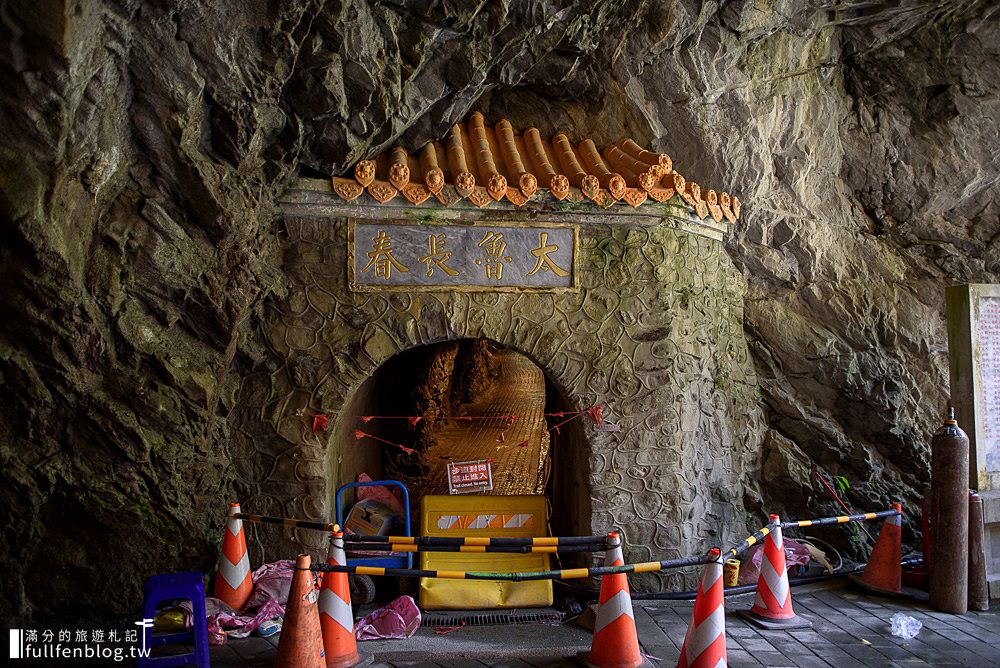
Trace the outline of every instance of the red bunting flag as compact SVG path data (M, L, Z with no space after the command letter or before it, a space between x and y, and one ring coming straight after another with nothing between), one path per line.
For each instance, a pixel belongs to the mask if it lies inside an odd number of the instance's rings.
M314 434L320 431L326 431L328 424L328 415L320 413L313 416L312 431Z
M603 419L603 404L598 404L598 405L587 408L586 411L594 421L596 427L600 427L602 423Z
M414 427L421 421L422 417L418 416L412 416L407 418L410 425Z

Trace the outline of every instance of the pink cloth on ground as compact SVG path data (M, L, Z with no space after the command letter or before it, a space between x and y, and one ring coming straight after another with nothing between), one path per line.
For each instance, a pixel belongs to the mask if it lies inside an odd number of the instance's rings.
M382 639L407 638L413 635L420 626L421 618L421 612L411 596L402 596L366 616L355 624L354 631L356 639L361 641Z

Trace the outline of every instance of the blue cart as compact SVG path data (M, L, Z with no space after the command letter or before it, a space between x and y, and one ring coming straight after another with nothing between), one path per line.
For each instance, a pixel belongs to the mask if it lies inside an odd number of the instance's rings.
M395 480L379 480L367 482L354 482L345 484L338 489L335 500L336 523L342 527L344 526L342 495L346 490L361 487L384 486L388 487L395 486L402 489L404 511L403 515L404 535L411 536L410 509L409 495L408 490L404 484ZM396 554L388 552L383 556L352 557L349 553L347 557L348 565L390 568L413 568L413 553ZM375 597L376 590L374 580L368 575L353 575L351 579L352 601L361 604L371 603Z

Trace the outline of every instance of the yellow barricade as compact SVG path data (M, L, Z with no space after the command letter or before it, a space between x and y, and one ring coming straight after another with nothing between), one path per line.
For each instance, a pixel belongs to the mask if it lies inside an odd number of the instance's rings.
M423 498L421 508L421 533L429 536L538 537L547 535L545 496L428 495ZM513 582L420 578L420 607L430 610L451 609L481 609L550 606L553 601L552 580L531 581L519 583ZM541 554L421 552L420 567L424 569L498 572L543 571L551 568L550 555Z

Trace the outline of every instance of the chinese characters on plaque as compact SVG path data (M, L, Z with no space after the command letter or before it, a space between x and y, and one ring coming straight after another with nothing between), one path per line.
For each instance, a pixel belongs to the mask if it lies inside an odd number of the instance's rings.
M461 287L486 290L495 289L555 289L575 287L575 262L577 231L573 226L542 225L537 227L484 224L408 224L350 221L349 231L350 265L350 289L358 291L389 289L442 289Z
M492 490L493 486L491 464L493 460L478 460L469 462L449 463L447 467L448 474L449 494L479 493Z
M984 296L979 301L978 334L980 346L980 366L984 406L983 429L984 449L986 457L985 466L988 471L1000 471L1000 298Z

